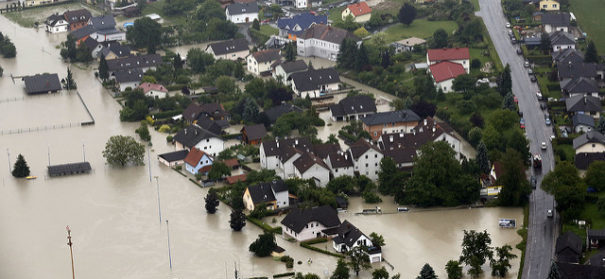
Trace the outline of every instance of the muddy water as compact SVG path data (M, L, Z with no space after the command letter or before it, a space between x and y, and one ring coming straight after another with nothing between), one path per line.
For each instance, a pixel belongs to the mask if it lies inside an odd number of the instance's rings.
M241 233L232 233L229 227L229 209L221 205L216 215L207 215L203 210L203 198L208 190L199 188L174 171L158 163L156 155L174 149L165 143L165 136L152 131L151 165L118 169L105 166L101 153L108 137L116 134L133 135L136 124L119 122L119 104L95 81L91 66L87 69L72 67L79 91L97 122L94 126L67 128L0 136L0 278L68 278L71 273L65 226L71 225L74 245L75 269L78 278L227 278L232 278L233 263L237 262L244 276L270 275L287 271L283 263L253 257L246 249L261 231L250 223ZM380 231L388 241L385 255L403 274L416 274L421 262L431 262L439 266L459 253L459 241L462 228L489 228L496 245L515 240L511 232L492 229L495 219L505 214L508 209L484 209L486 210L427 212L375 217L346 216L365 231ZM12 82L9 76L49 72L55 72L64 78L67 66L59 58L59 51L54 47L65 37L18 27L0 15L0 30L15 42L18 52L17 59L0 59L0 64L4 69L4 77L0 79L0 98L25 98L0 108L0 128L36 126L39 122L56 123L83 121L82 106L74 95L27 97L19 81ZM313 257L313 264L296 265L294 270L324 274L335 266L335 258L301 249L297 244L278 238L278 244L298 261ZM91 174L50 179L45 175L47 163L56 164L81 161L84 156L94 169ZM24 155L36 180L17 180L10 175L9 170L19 153ZM170 233L173 269L169 270L166 219L170 220ZM158 176L161 201L161 224L158 215L158 197L153 176ZM353 207L363 206L354 202Z

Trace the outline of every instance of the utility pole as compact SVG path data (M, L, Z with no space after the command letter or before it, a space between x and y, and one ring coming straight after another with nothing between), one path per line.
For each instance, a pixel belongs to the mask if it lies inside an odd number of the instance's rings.
M157 191L158 209L158 213L160 225L161 225L161 212L160 195L159 182L159 178L158 176L154 176L155 180L156 178Z
M9 173L11 172L10 157L10 153L8 147L7 149L7 153L8 165Z
M69 226L66 226L66 228L68 235L67 237L68 241L67 245L70 247L71 262L72 274L72 279L75 279L74 261L73 258L73 251L72 246L73 244L71 240L71 231Z
M148 163L149 177L151 183L152 181L151 167L150 160L150 155L149 148L147 149L148 157Z
M51 146L47 145L48 159L48 166L50 166L50 147Z
M169 261L170 270L172 270L171 252L170 241L169 227L169 223L168 220L166 220L167 236L168 247Z
M83 162L86 162L85 155L85 145L83 142L82 146L83 156Z

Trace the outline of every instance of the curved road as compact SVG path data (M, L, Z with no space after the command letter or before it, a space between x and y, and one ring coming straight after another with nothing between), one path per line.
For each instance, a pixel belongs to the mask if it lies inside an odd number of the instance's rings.
M516 54L517 46L511 44L508 34L508 30L505 26L507 21L505 17L499 0L479 0L480 10L477 15L482 17L498 54L504 65L509 64L511 69L514 95L518 98L520 109L523 113L526 125L526 135L530 142L530 150L532 154L541 153L543 161L542 171L535 172L531 169L538 181L538 188L530 195L530 207L527 244L522 278L529 279L542 279L547 278L554 252L554 244L557 234L557 225L558 215L553 218L546 218L546 211L554 207L554 200L552 196L544 192L539 186L545 173L553 169L554 165L553 151L549 139L553 132L551 127L545 125L544 112L540 109L536 94L538 90L537 84L530 81L527 70L523 65L524 61L523 57ZM540 146L542 142L547 142L547 151L541 151Z

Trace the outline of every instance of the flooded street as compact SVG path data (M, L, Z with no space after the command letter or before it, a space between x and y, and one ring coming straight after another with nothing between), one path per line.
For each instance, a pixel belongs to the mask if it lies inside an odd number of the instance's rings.
M158 163L156 155L175 149L165 142L166 135L152 131L151 165L116 169L106 166L101 153L108 138L113 135L133 135L138 123L123 123L119 121L120 106L94 78L95 62L89 67L72 67L78 90L96 121L94 126L64 128L0 136L0 278L70 278L71 269L65 227L71 226L77 278L232 278L234 262L238 264L244 277L265 276L291 271L282 263L269 258L257 259L248 250L249 245L262 230L250 223L240 232L232 232L228 223L230 210L221 204L216 215L207 215L203 208L203 197L208 193L169 168ZM463 229L489 229L494 245L517 244L521 238L512 230L497 229L497 218L506 217L521 219L521 209L496 208L415 212L377 216L354 216L363 206L358 199L353 199L349 212L341 215L341 220L348 219L368 234L373 231L383 234L387 244L383 255L405 279L415 277L425 262L429 262L443 279L445 261L459 256ZM21 80L11 81L10 74L16 76L47 72L58 73L60 78L65 78L67 65L60 60L57 46L66 35L49 35L44 32L21 28L0 15L0 31L11 38L17 48L17 57L13 59L0 58L0 64L4 69L4 77L0 78L0 99L22 98L13 102L0 103L0 130L86 121L88 117L75 93L56 96L25 96ZM295 261L313 258L313 264L295 265L294 271L312 272L322 276L335 268L336 258L307 250L278 237L277 241ZM89 174L56 178L46 177L47 163L58 164L82 161L84 156L94 170ZM9 171L18 154L23 154L36 180L13 179ZM169 270L166 218L169 222L173 269ZM154 176L158 176L161 205L161 223L158 214L158 195ZM392 212L395 206L386 201L383 210ZM519 260L515 259L511 278L515 278Z

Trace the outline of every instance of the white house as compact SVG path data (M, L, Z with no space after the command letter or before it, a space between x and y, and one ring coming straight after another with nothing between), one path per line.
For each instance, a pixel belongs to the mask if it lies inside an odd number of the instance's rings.
M325 236L323 232L324 230L332 228L337 228L341 223L338 217L336 210L326 205L317 207L301 209L295 209L289 212L281 222L282 232L286 237L291 237L299 241L303 241L320 237Z
M447 61L458 64L462 65L466 73L470 73L470 53L468 48L444 48L442 49L431 49L427 50L427 63L429 66L432 65Z
M322 1L320 0L294 0L294 4L297 9L305 9L309 8L318 7L322 5Z
M148 97L156 98L156 97L161 99L167 97L168 91L163 85L146 82L145 82L141 84L137 87L142 89L144 94Z
M194 175L201 173L203 174L208 172L210 170L213 163L213 158L206 153L197 148L193 147L189 152L187 156L184 160L185 164L185 169L190 173Z
M595 127L595 120L592 116L585 114L574 114L572 118L573 128L574 126L574 131L577 133L586 133L592 131Z
M453 82L455 78L459 76L467 73L464 68L462 64L455 63L448 61L443 61L429 66L429 71L431 75L436 88L441 90L446 93L454 92L453 86Z
M350 155L346 152L340 152L335 153L330 153L325 160L326 165L328 166L331 171L334 178L342 176L354 176L354 164Z
M245 59L249 55L248 42L244 37L240 39L233 39L215 43L210 44L206 47L205 52L212 54L216 60L221 59L232 60Z
M195 147L204 152L214 157L218 155L224 148L224 141L220 136L202 128L196 124L191 125L180 130L173 138L177 150L185 149L190 150Z
M567 49L574 49L576 48L575 44L576 44L575 40L572 34L567 33L562 31L557 31L551 34L550 35L550 39L553 52L561 51Z
M169 167L176 167L176 166L184 164L184 160L187 156L189 152L187 150L183 149L184 150L180 150L161 154L158 155L158 161L165 165Z
M276 49L269 49L265 50L258 51L247 56L247 70L256 76L260 76L269 72L271 72L271 65L281 59L280 50Z
M244 193L243 198L244 205L247 210L253 211L257 205L263 204L270 210L275 210L281 208L289 207L289 197L287 185L281 180L274 180L270 182L264 182L251 186L247 187Z
M592 131L588 132L577 137L573 141L573 145L576 154L585 153L605 153L605 136L597 131Z
M541 17L541 21L544 31L549 34L558 31L569 32L569 28L571 20L571 17L569 13L564 12L562 13L544 13Z
M384 156L377 146L371 144L363 139L361 139L349 146L348 152L353 160L354 168L355 172L357 172L361 175L364 175L373 180L377 180L380 169L380 162Z
M293 162L295 174L295 176L304 179L310 179L314 180L317 186L324 187L327 185L330 179L330 168L326 165L324 161L312 153L306 152Z
M297 47L297 55L305 57L317 57L331 60L332 61L336 61L342 41L346 38L352 39L360 44L361 40L346 30L322 24L313 24L308 28L296 39Z
M144 74L142 70L138 68L130 69L121 70L114 72L110 78L115 80L118 87L120 91L124 91L128 89L132 90L137 88L141 81Z
M305 98L308 96L311 98L316 98L325 95L325 94L339 89L340 79L337 71L333 68L326 68L324 69L310 69L304 72L297 72L290 75L292 82L292 88L295 94L301 98Z
M255 19L258 20L258 15L259 9L257 4L254 0L254 2L242 3L234 3L227 6L225 11L227 20L232 22L236 24L241 23L249 23L254 21Z
M302 72L307 71L307 67L306 63L302 60L298 60L290 62L282 62L276 65L274 69L272 74L273 78L281 82L286 85L291 85L291 74L298 72Z
M363 251L369 256L371 263L382 261L382 257L381 248L374 246L370 238L349 222L346 220L337 228L327 229L322 232L331 236L332 238L333 249L340 253L345 253L357 247L366 247L367 251Z
M361 2L348 5L342 12L341 15L342 20L345 21L348 16L352 16L354 21L355 22L360 23L364 23L370 20L371 16L372 10L365 1Z
M67 32L69 28L69 23L65 19L63 15L55 14L53 14L46 19L45 23L46 31L50 33L54 33Z
M264 169L276 170L276 174L284 171L280 169L280 158L289 158L294 155L287 155L293 152L292 148L300 150L306 150L312 148L311 142L305 138L291 138L289 139L281 139L273 141L262 141L260 147L259 146L260 164L261 168Z

